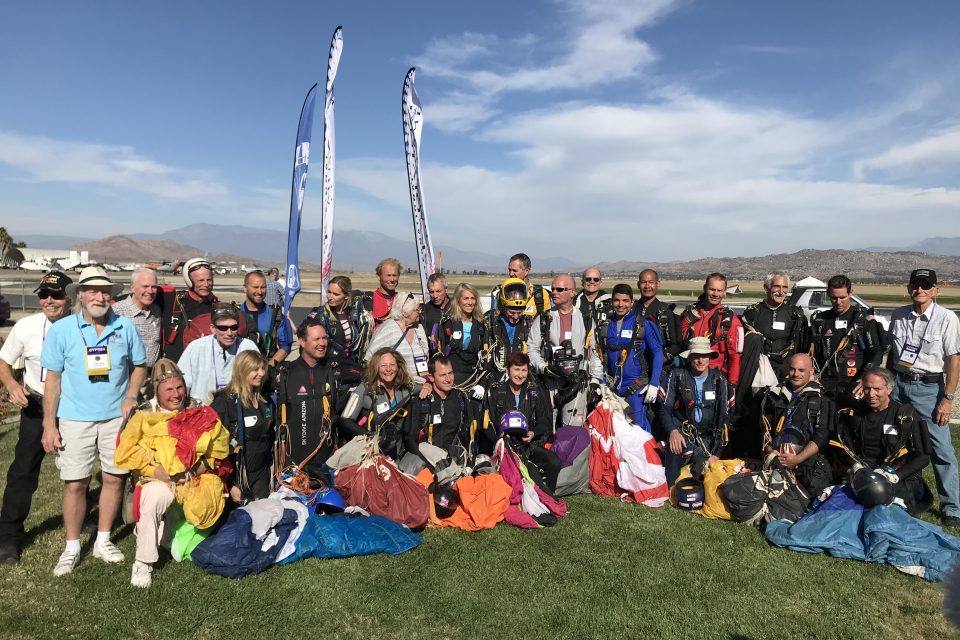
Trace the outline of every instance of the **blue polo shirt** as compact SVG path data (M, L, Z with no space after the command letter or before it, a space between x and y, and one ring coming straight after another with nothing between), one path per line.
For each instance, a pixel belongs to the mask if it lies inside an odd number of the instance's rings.
M143 343L132 321L109 311L103 332L98 336L93 325L85 321L81 312L67 317L48 328L41 355L41 365L48 370L61 373L61 395L57 418L79 421L101 421L116 418L122 415L121 402L127 390L131 367L145 364L146 358ZM109 348L110 370L105 380L93 382L87 374L86 346L105 346Z

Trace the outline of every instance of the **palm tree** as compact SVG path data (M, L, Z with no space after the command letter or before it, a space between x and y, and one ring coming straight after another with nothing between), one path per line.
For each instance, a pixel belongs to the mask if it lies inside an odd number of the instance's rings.
M25 246L24 243L16 243L4 227L0 227L0 266L19 266L25 259L23 254L18 248Z

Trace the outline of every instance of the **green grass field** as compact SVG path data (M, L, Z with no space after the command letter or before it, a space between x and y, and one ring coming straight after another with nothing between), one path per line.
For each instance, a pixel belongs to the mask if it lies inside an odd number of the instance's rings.
M52 460L47 460L27 528L30 541L19 566L0 566L0 638L77 638L103 640L134 638L222 638L280 640L291 638L724 638L959 638L943 617L941 588L888 567L780 550L769 545L757 530L740 524L707 520L672 508L651 509L591 495L568 499L570 513L554 528L526 532L503 524L491 531L471 534L450 530L426 530L423 545L403 555L302 562L236 581L208 575L192 565L160 560L151 590L141 591L128 585L134 542L129 526L114 536L129 561L114 567L89 557L90 541L84 535L84 557L73 574L56 580L50 572L63 546L59 506L61 486ZM0 425L0 466L5 474L17 435L16 424Z

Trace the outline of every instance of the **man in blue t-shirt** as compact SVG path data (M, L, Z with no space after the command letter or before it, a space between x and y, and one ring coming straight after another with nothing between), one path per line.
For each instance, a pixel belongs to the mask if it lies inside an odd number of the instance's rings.
M144 381L146 356L142 341L132 321L113 312L109 303L122 291L122 286L111 281L102 267L93 266L83 269L77 282L67 286L67 296L78 300L81 311L52 325L46 334L41 355L41 365L47 372L44 385L42 445L47 453L56 453L58 470L64 483L63 513L66 542L65 549L54 568L54 576L61 576L72 572L80 558L80 533L86 508L86 492L98 456L102 473L97 539L93 546L93 556L109 563L123 562L123 554L108 538L119 504L125 471L113 465L117 437L124 420L137 405L137 393Z

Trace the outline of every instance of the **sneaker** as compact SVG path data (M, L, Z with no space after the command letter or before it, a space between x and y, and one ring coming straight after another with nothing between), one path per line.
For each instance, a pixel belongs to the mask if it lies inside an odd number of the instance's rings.
M960 517L956 516L942 516L942 525L948 527L956 528L960 528Z
M71 573L78 563L80 558L80 553L77 551L66 549L63 552L53 570L54 576L59 577Z
M93 557L98 558L108 563L120 563L124 561L124 555L111 541L107 540L102 542L95 542L92 553Z
M19 545L14 542L4 542L0 544L0 564L17 564L20 559Z
M130 585L140 588L149 588L152 583L152 565L138 561L135 561L132 567L132 569Z

